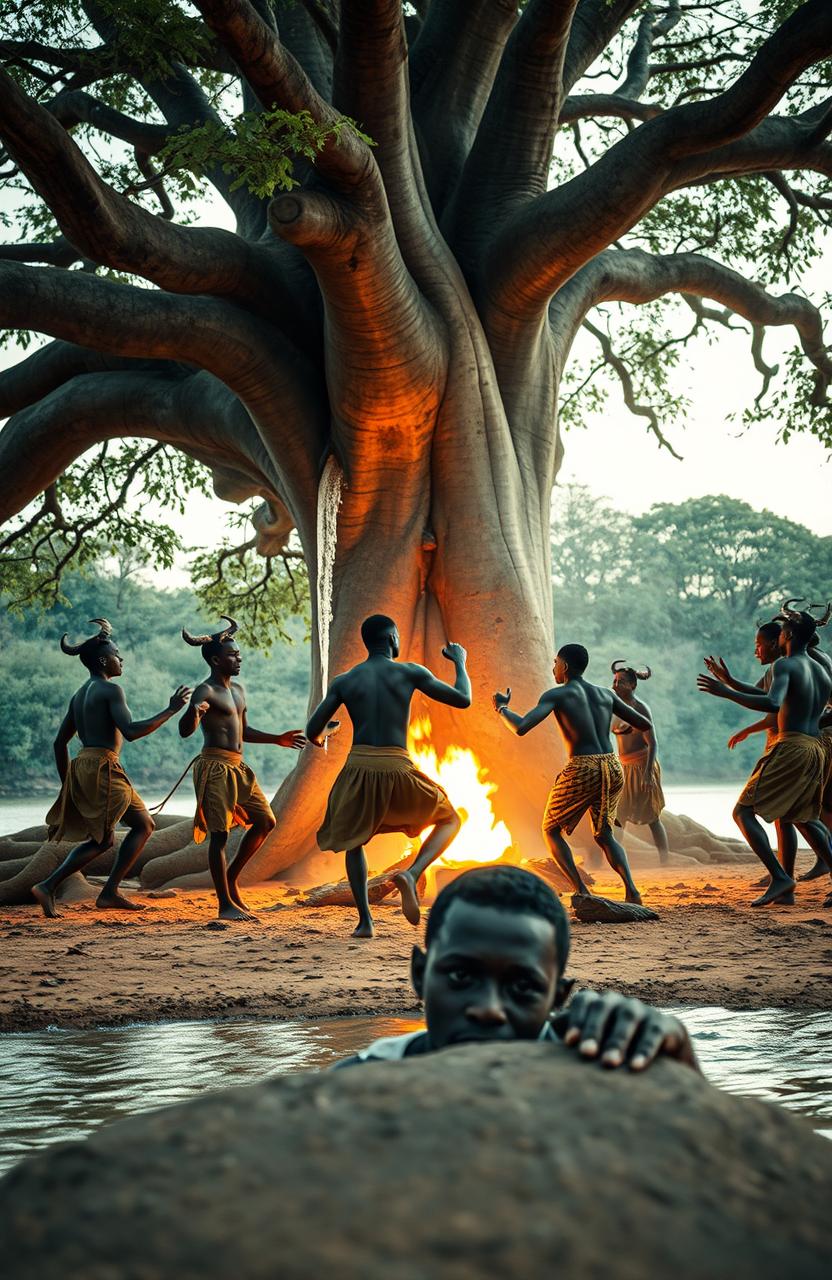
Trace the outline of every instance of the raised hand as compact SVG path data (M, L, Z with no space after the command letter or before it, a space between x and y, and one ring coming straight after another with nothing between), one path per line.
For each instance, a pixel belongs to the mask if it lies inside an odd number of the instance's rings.
M713 696L722 697L726 697L725 687L721 680L713 678L701 674L697 676L697 687L699 691L712 694Z
M192 692L191 688L183 685L178 687L171 696L168 705L168 709L175 712L179 710L186 705L191 696Z
M301 750L306 746L307 740L302 730L292 730L281 734L277 738L276 745L296 750Z
M442 650L442 655L450 661L458 665L464 666L467 659L467 651L462 645L448 641Z
M511 687L507 687L506 693L504 694L498 691L492 695L492 704L495 710L499 712L500 709L509 705L511 697Z
M663 1014L656 1008L613 992L599 993L589 990L576 993L567 1009L557 1015L553 1021L554 1030L568 1048L576 1048L582 1057L599 1060L603 1067L616 1068L626 1064L633 1071L644 1070L659 1057L669 1057L698 1070L698 1063L685 1026L675 1017Z
M727 744L729 749L732 750L745 740L749 736L746 730L741 730L730 737Z
M205 700L196 705L194 709L198 718L202 718L208 711L210 707L209 701Z
M729 684L732 678L725 662L721 657L708 656L704 658L704 664L711 675L724 684Z

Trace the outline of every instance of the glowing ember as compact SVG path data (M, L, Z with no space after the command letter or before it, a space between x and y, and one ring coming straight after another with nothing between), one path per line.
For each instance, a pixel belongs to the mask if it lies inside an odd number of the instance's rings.
M424 773L442 786L462 818L462 828L448 851L435 865L451 866L469 862L491 862L499 859L512 846L512 837L505 823L496 820L490 798L497 789L497 784L485 780L487 772L469 749L451 746L439 760L430 740L431 726L429 716L412 721L408 736L408 751L416 766Z

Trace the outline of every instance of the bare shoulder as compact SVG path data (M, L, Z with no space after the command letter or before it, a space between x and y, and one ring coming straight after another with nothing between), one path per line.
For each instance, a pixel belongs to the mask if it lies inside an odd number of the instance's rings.
M197 703L211 699L212 687L208 681L202 681L195 686L192 696L192 702Z
M633 704L636 710L649 717L652 718L651 710L648 704L641 699L634 697L633 700Z
M246 688L240 681L231 681L230 686L232 694L237 702L245 705L247 699Z
M109 680L103 683L102 695L111 703L122 703L126 702L126 696L122 685Z

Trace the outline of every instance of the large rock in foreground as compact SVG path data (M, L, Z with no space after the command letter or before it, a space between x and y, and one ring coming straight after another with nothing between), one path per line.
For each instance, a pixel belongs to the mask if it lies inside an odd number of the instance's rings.
M721 1093L685 1067L663 1062L641 1077L580 1062L561 1046L518 1044L499 1047L467 1046L408 1062L278 1078L265 1085L213 1093L194 1102L114 1124L82 1143L64 1145L19 1166L0 1185L0 1229L6 1280L65 1278L91 1280L180 1280L243 1277L248 1280L463 1280L507 1275L529 1280L644 1280L648 1277L829 1280L832 1146L786 1111Z

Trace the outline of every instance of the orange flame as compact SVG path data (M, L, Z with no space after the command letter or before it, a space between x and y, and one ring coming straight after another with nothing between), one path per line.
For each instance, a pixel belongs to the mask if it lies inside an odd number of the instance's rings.
M487 863L500 859L512 846L512 837L505 823L496 819L490 798L497 790L497 784L487 780L487 771L471 750L453 745L440 758L430 741L431 724L428 716L412 721L408 734L408 751L417 768L442 786L462 818L462 826L451 846L435 865L453 866L469 862Z

